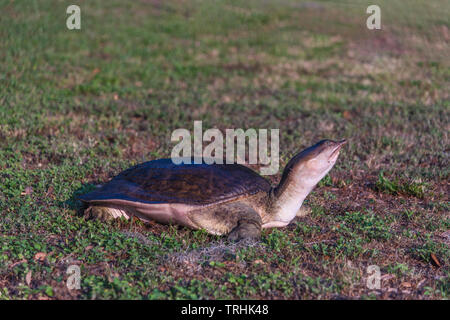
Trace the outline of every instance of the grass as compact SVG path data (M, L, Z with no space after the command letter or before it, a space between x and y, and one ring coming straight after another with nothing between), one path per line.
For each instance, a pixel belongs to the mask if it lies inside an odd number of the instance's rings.
M180 3L171 1L79 1L82 14L82 30L70 31L65 28L67 1L0 1L3 14L0 23L0 271L0 299L330 299L347 298L370 299L449 299L449 233L448 165L449 81L449 6L439 1L409 1L406 9L400 1L378 1L382 11L382 31L368 31L365 26L366 1L341 2L335 1L305 2L281 1L197 1ZM324 138L349 140L334 168L307 199L311 214L294 220L287 228L264 230L260 243L230 245L218 237L180 227L121 220L107 223L80 218L76 197L105 182L125 168L140 162L171 155L171 132L178 128L193 129L193 120L203 120L203 128L280 128L280 171L294 153ZM381 290L369 290L366 285L368 265L379 265L383 277ZM69 290L66 285L69 265L81 266L81 290ZM281 173L267 177L275 184Z
M420 181L406 181L402 183L398 181L390 181L389 179L385 178L383 172L380 172L378 179L375 185L375 190L380 192L384 192L390 194L397 195L401 193L407 195L416 197L421 198L425 198L425 191L428 184Z

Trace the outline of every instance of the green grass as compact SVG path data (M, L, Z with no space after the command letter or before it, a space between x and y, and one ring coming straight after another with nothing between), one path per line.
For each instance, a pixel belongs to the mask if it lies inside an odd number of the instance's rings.
M365 27L367 1L318 1L321 10L299 1L197 1L180 3L172 1L81 1L82 30L70 31L65 28L67 1L0 1L0 60L0 292L0 299L331 299L335 298L386 299L449 299L449 261L448 140L450 72L448 54L449 6L441 1L380 1L383 31L368 31ZM311 212L282 229L264 230L260 243L249 246L223 243L222 238L179 227L120 220L108 223L84 220L78 213L80 205L75 199L133 164L171 155L170 133L177 128L193 129L193 120L203 120L203 128L280 128L281 170L293 154L323 138L349 139L336 165L307 199ZM367 265L379 265L384 279L380 291L369 290L365 284ZM81 266L81 290L69 290L66 286L69 265ZM280 174L267 177L276 184ZM441 266L435 266L434 255Z
M420 198L424 198L426 188L428 184L424 182L414 182L416 181L409 182L407 181L403 183L399 182L398 179L392 181L387 178L385 178L383 172L380 172L378 180L375 185L375 190L380 192L384 192L390 194L397 195L401 193L403 194L412 196Z

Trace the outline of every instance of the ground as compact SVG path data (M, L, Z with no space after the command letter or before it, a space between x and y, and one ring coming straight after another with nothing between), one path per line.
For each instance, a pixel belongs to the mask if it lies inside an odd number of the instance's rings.
M0 31L0 299L211 299L226 298L245 299L448 299L450 266L449 171L449 4L441 1L378 1L382 11L382 30L367 30L367 2L309 1L158 1L76 1L81 8L81 30L66 29L66 8L74 1L1 1ZM193 129L193 120L203 120L203 128L280 128L280 173L266 177L275 184L291 155L323 138L349 139L335 167L306 200L311 213L295 220L286 228L265 230L260 242L231 244L219 237L181 227L121 220L107 223L82 218L77 196L95 188L129 166L145 161L170 156L173 145L169 137L176 128ZM81 267L81 289L69 290L66 285L69 265ZM381 268L381 288L367 287L371 264Z

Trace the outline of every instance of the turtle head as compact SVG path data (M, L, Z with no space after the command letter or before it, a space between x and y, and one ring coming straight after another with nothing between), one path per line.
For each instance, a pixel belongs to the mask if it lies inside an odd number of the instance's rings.
M292 158L287 165L284 171L282 181L288 178L296 184L300 184L307 188L312 188L329 172L336 162L341 148L346 142L346 140L335 141L329 140L322 140L314 145L305 149Z
M336 162L341 148L346 142L346 140L335 141L329 140L323 140L299 153L297 163L293 165L303 174L298 178L309 178L312 184L316 184L329 172Z
M300 152L289 161L285 168L280 182L274 190L275 201L273 203L271 221L265 224L266 227L271 226L285 226L298 214L304 200L316 185L333 167L339 155L339 151L346 142L345 140L336 141L328 140L323 140L310 147Z
M310 147L305 149L297 154L289 161L284 170L282 178L279 184L274 190L275 199L272 211L272 221L266 224L266 226L285 226L298 214L304 200L320 180L329 172L336 162L341 148L346 142L346 140L335 141L329 140L323 140Z

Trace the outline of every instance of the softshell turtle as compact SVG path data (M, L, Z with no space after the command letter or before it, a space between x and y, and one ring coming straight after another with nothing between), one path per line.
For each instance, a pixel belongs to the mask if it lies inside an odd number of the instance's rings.
M296 215L301 215L300 209L304 200L316 185L334 166L342 146L346 141L323 140L294 156L285 167L280 183L274 187L264 178L249 168L238 164L174 164L171 159L162 159L146 162L130 168L122 172L100 188L79 198L89 206L85 212L87 216L101 218L114 218L135 216L144 221L154 220L163 223L174 223L195 229L203 229L212 234L221 235L228 234L229 240L238 240L246 238L259 238L262 228L283 227L289 224Z

